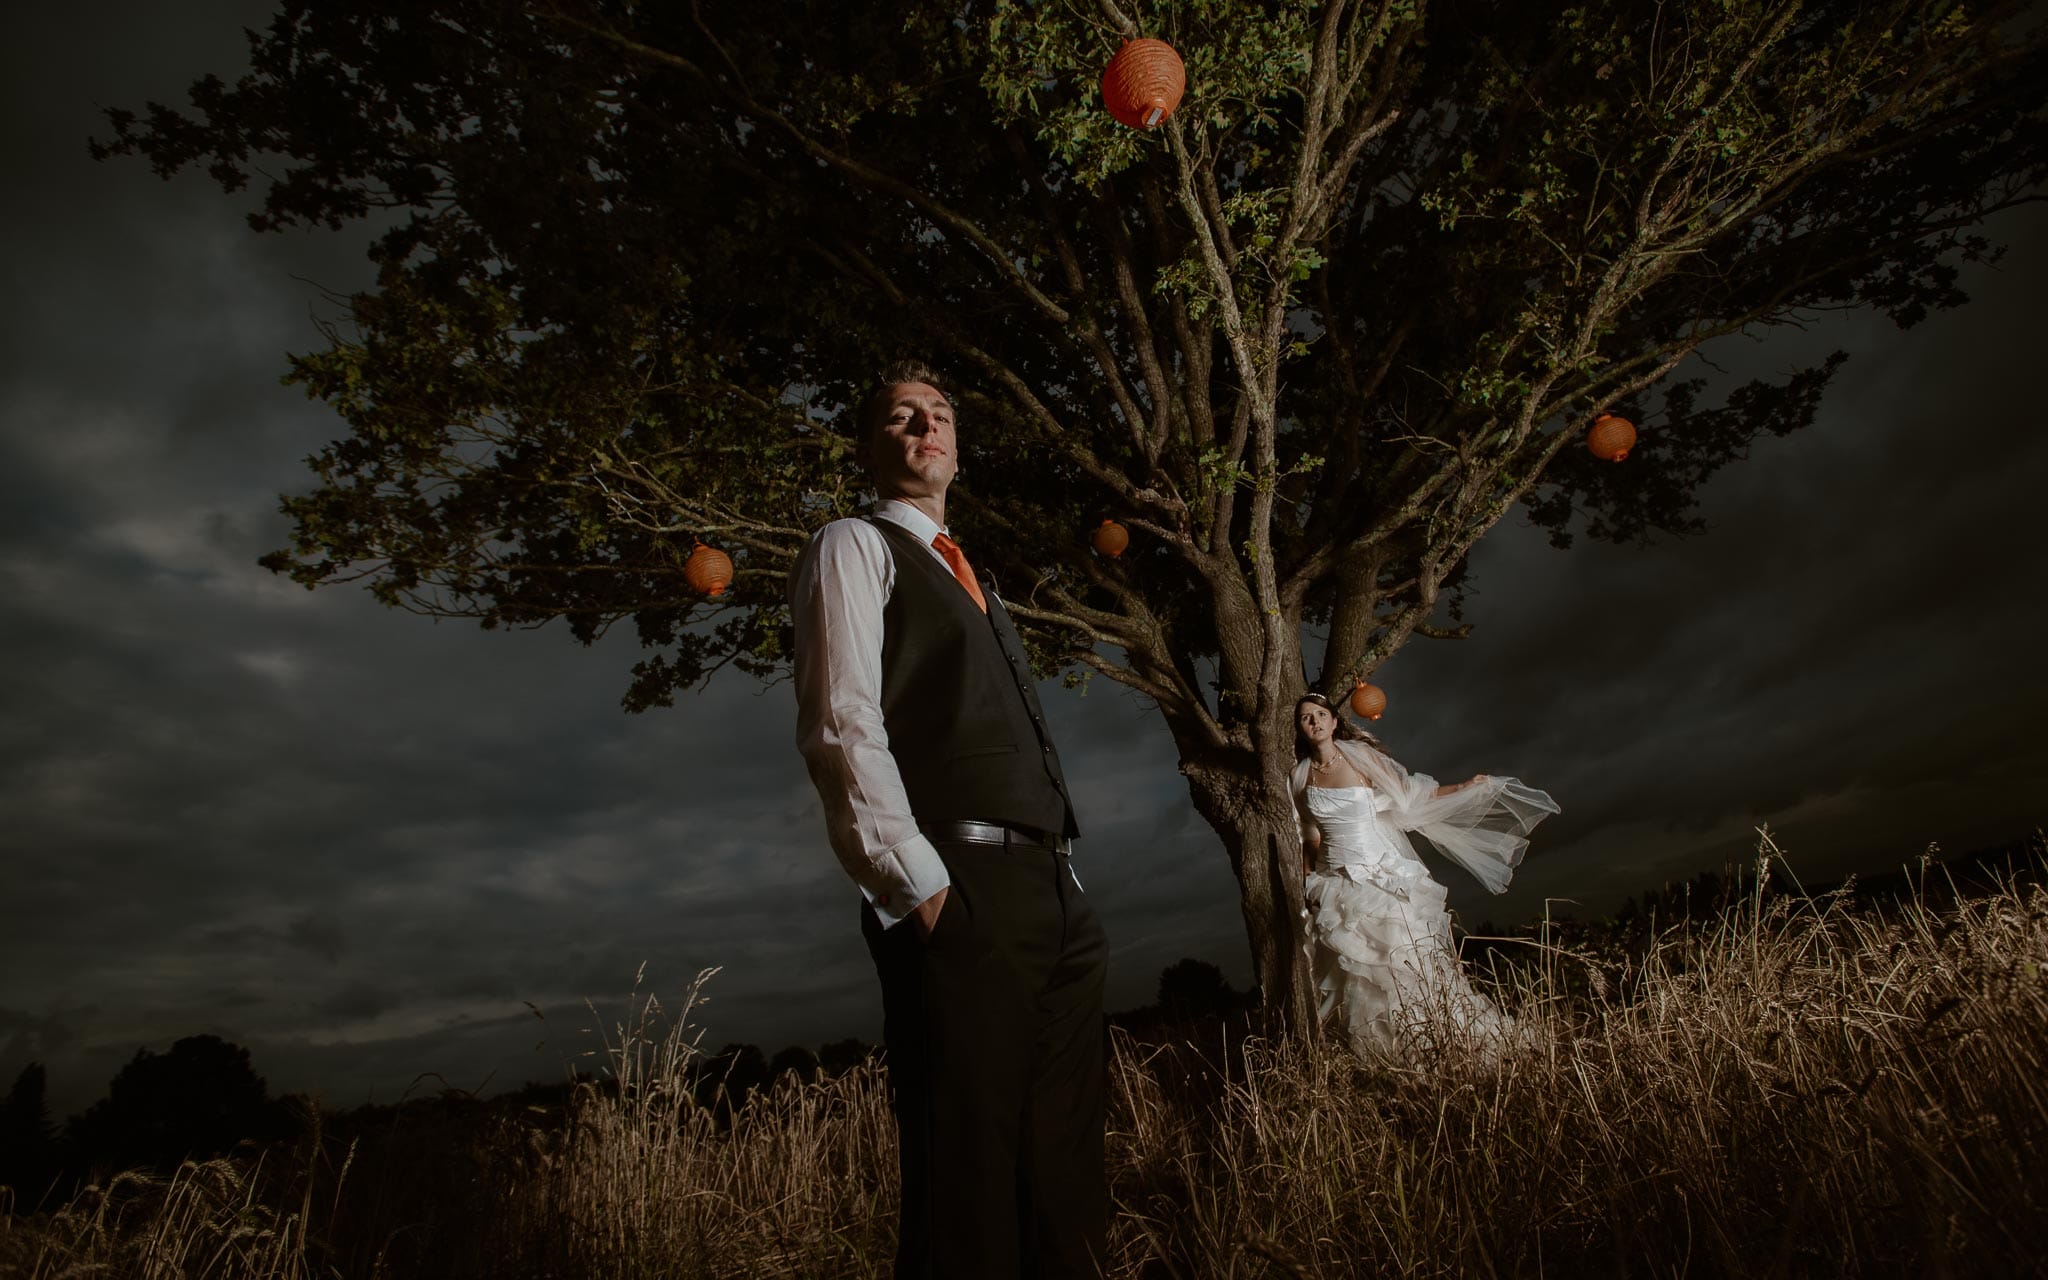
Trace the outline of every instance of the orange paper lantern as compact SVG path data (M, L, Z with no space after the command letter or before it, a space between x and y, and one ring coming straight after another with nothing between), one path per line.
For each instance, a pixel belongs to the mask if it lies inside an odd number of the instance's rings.
M1162 40L1145 38L1126 41L1105 70L1102 80L1103 99L1112 116L1126 126L1143 129L1154 128L1172 114L1181 101L1185 88L1185 68L1177 52Z
M1129 544L1129 534L1123 526L1112 519L1105 518L1093 535L1093 545L1098 552L1105 556L1113 558L1119 556Z
M1596 418L1588 432L1587 445L1590 451L1604 460L1619 462L1627 457L1637 438L1635 427L1627 419L1611 414L1603 414Z
M722 595L734 574L732 562L726 554L699 541L683 566L686 581L695 589L714 597Z
M1350 699L1350 704L1354 713L1367 719L1376 721L1380 718L1386 706L1387 700L1383 690L1369 682L1358 682Z

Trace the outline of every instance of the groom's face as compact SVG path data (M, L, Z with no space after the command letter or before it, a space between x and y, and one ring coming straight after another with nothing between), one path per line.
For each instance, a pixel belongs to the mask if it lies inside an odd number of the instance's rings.
M944 495L957 469L957 447L952 406L943 393L925 382L904 382L889 388L886 409L870 428L869 465L881 497L915 498Z

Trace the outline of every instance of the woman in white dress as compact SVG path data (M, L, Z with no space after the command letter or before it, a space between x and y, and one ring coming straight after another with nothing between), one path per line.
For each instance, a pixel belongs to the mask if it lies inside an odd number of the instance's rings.
M1296 703L1296 756L1292 787L1303 836L1308 941L1323 1019L1335 1016L1357 1053L1415 1059L1448 1047L1432 1039L1444 1031L1490 1056L1515 1037L1514 1023L1471 986L1457 965L1444 886L1434 881L1405 835L1416 832L1498 894L1506 887L1527 846L1527 834L1542 818L1559 811L1551 797L1514 779L1479 775L1461 784L1440 786L1429 776L1410 773L1381 749L1380 744L1337 714L1325 697L1311 693Z

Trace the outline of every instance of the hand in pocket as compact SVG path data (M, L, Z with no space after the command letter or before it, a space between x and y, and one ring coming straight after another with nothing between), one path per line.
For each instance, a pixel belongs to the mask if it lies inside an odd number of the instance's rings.
M911 922L921 941L929 940L949 895L950 889L943 887L912 909Z

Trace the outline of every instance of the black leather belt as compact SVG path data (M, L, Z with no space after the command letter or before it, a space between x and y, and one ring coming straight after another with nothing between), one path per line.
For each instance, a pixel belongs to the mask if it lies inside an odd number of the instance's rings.
M983 844L1001 847L1036 848L1062 853L1070 853L1070 843L1063 837L1036 830L968 820L923 823L920 828L929 839L942 842Z

